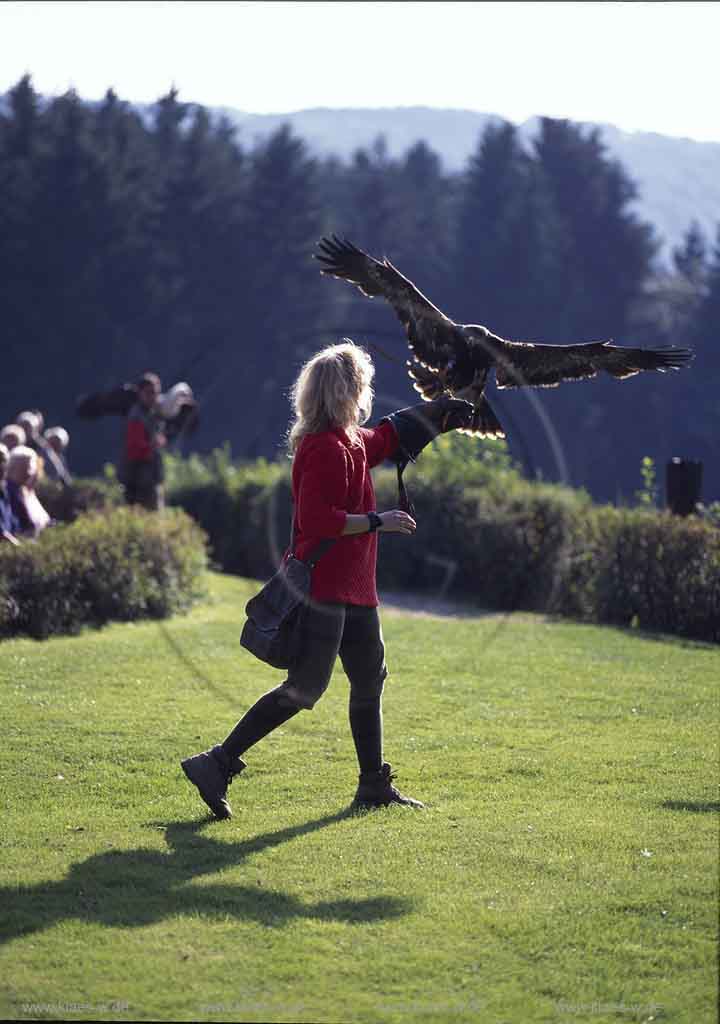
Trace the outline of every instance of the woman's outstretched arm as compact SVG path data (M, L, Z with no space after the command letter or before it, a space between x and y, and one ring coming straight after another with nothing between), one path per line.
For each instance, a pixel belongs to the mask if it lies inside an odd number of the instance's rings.
M416 525L415 520L406 512L399 510L392 510L378 514L382 525L378 527L378 532L395 532L407 534L415 533ZM346 523L341 535L346 535L366 533L370 531L370 521L367 514L347 514Z

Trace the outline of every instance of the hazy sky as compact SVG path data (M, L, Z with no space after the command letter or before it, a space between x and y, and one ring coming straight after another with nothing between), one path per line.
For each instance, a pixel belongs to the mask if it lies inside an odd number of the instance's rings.
M29 71L39 92L55 95L73 85L83 98L99 98L111 85L124 100L153 101L175 84L183 100L256 112L288 112L308 107L377 107L421 105L492 112L518 122L534 114L613 123L626 130L645 130L720 142L718 53L720 36L720 2L495 3L491 2L147 2L143 0L63 2L5 2L0 3L0 93Z

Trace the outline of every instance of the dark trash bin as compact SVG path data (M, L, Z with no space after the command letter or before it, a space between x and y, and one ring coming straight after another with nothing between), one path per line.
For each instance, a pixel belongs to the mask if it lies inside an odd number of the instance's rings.
M688 516L696 511L696 505L701 501L702 475L703 466L702 462L674 457L666 465L666 505L673 514L683 516Z

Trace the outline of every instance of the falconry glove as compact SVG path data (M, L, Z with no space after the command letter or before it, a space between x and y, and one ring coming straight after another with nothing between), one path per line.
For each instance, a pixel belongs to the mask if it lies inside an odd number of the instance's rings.
M398 448L390 460L396 463L401 507L410 514L414 516L414 510L401 476L409 462L414 462L421 451L438 435L459 428L467 428L471 426L475 407L469 402L443 395L436 399L399 410L385 417L380 422L392 422L398 437Z

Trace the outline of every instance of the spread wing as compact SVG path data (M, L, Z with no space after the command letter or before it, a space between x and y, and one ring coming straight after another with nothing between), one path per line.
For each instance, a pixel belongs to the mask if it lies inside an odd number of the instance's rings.
M386 259L377 260L352 244L333 235L331 239L326 237L318 243L319 253L314 256L323 265L321 272L347 281L355 285L368 297L382 296L390 303L407 332L408 343L418 361L435 368L444 368L456 355L460 341L456 325L436 307Z
M627 378L646 370L666 371L683 367L694 357L690 350L673 347L651 349L623 348L607 342L600 342L561 346L502 341L498 347L496 358L496 383L499 388L509 388L521 386L554 387L565 381L589 379L603 371L620 380Z

